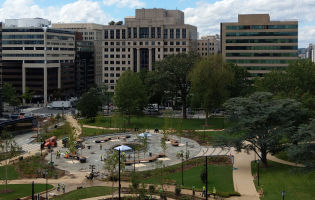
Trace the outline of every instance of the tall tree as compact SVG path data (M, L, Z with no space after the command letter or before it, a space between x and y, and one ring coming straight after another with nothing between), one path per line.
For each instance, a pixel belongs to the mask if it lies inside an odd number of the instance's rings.
M130 124L130 115L140 113L147 104L147 97L145 89L145 87L141 81L138 74L129 70L125 72L124 72L120 78L119 79L116 85L114 97L114 102L117 107L122 114L126 114L129 116L128 119L128 124Z
M25 91L22 95L22 97L26 102L30 102L32 98L33 94L34 96L34 91L32 91L27 87L26 86Z
M306 124L302 124L299 128L297 132L295 132L295 137L297 141L300 141L295 145L290 145L288 153L289 157L300 163L302 163L311 168L315 168L315 142L314 144L315 138L315 119L313 119L313 120Z
M228 119L232 121L232 127L226 130L230 134L230 138L226 138L226 142L236 147L240 151L241 149L252 150L256 153L263 163L263 164L267 165L267 153L276 153L282 149L282 139L286 138L286 132L292 132L298 125L298 121L306 115L306 111L302 107L300 103L292 99L275 99L271 93L261 92L257 92L247 97L241 97L229 99L224 105Z
M155 63L155 70L165 81L163 84L167 83L167 89L170 94L173 94L173 99L179 100L182 106L183 119L187 118L186 107L187 109L187 98L189 93L190 87L190 81L188 77L189 74L193 68L193 67L198 60L198 55L192 52L188 53L189 54L183 53L173 55L169 55L162 60Z
M21 103L21 102L15 89L12 85L13 84L7 83L5 82L2 88L3 100L5 102L9 103L10 106L16 107L20 105Z
M192 93L194 102L198 102L205 111L206 117L205 124L208 125L209 113L215 109L219 108L221 106L228 96L228 87L233 79L233 74L229 66L225 63L220 55L215 55L213 56L205 57L197 63L195 68L193 70L190 75L192 86Z
M250 80L250 74L244 67L240 66L238 66L235 64L230 63L228 66L233 73L234 75L234 77L232 81L228 87L228 89L230 97L235 97L244 96L250 94L253 90L253 85L252 87L253 82L251 78Z

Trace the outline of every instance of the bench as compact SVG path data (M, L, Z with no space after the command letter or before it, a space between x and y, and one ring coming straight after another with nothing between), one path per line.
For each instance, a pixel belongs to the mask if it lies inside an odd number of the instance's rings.
M174 146L179 146L179 144L177 140L172 139L171 141L171 145Z

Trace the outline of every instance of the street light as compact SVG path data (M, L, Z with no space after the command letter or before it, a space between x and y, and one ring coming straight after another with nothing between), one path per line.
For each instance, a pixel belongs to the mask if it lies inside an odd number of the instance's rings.
M120 149L118 149L119 157L118 156L119 163L118 169L119 168L118 170L119 172L119 200L121 199L121 190L120 177Z
M208 166L207 161L207 156L205 156L206 160L205 158L206 173L206 189L205 193L206 197L206 200L208 200L208 177L207 164Z
M259 168L260 170L259 166L260 160L258 159L256 160L257 166L257 174L258 186L260 186L260 184L259 179L260 177Z
M282 197L282 200L284 200L284 199L286 192L284 189L281 193Z
M183 170L184 166L183 168L184 162L184 154L182 151L182 185L184 185L184 175Z

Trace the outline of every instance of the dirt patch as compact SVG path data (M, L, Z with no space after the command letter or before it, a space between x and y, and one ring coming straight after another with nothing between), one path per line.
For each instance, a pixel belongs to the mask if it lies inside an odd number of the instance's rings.
M16 191L8 189L6 190L0 190L0 194L5 194L14 192Z

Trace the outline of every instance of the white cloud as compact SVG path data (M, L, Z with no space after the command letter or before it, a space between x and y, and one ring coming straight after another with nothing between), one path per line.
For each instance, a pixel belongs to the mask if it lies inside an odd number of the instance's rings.
M127 7L134 8L145 7L145 3L139 0L103 0L104 5L106 6L110 6L114 5L118 7Z
M0 9L0 20L15 18L29 18L40 17L52 20L52 22L90 22L104 24L113 19L110 15L105 13L102 9L99 2L91 0L78 0L71 3L65 4L59 7L54 7L56 6L42 8L35 4L33 0L6 0Z
M313 26L308 26L300 27L299 30L299 42L301 45L301 47L308 47L309 42L310 43L315 44L315 25Z
M201 35L216 34L220 34L220 22L236 22L239 14L269 13L271 20L283 20L298 19L300 30L304 30L304 24L309 23L313 23L315 18L315 11L314 13L315 4L315 0L281 0L283 1L267 0L222 0L212 3L201 1L197 2L195 8L188 8L184 9L186 23L194 25L198 27L198 31ZM299 44L301 46L307 46L308 41L300 37ZM309 26L310 30L303 33L313 33L315 24L313 26ZM311 36L306 38L312 39Z

